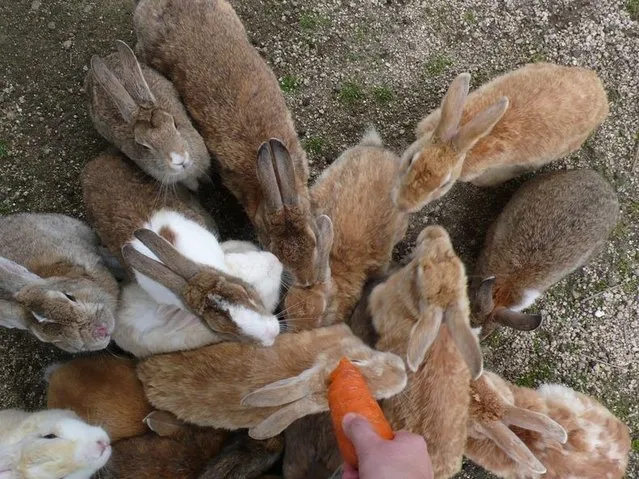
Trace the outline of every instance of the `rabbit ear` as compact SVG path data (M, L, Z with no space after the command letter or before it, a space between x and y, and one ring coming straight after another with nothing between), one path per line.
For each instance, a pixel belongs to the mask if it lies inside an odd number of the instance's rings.
M144 275L158 282L170 290L177 295L181 295L187 284L186 280L176 274L163 264L137 251L131 244L127 244L122 249L122 255L126 263L132 268Z
M476 423L476 425L482 433L490 439L506 454L517 463L526 467L536 474L545 474L547 471L546 467L535 457L523 441L512 431L500 421Z
M493 291L494 286L496 279L495 275L490 277L485 278L481 283L477 291L475 298L479 312L483 315L488 315L494 310Z
M91 69L95 78L100 85L106 92L117 108L125 122L130 123L134 120L139 110L138 106L126 90L122 84L108 68L101 58L95 55L91 59Z
M0 298L0 326L7 328L12 328L24 330L29 329L29 322L28 318L29 314L17 303L13 301L1 300Z
M446 142L452 139L457 132L462 116L466 99L469 91L470 77L470 73L462 73L454 79L442 101L441 108L441 119L434 133L435 137L442 142Z
M317 239L318 259L318 279L321 281L327 281L330 277L330 255L334 239L334 233L332 221L327 215L320 215L316 221L318 238Z
M280 182L280 188L281 196L284 206L294 206L299 204L299 196L295 187L296 181L294 165L291 157L285 145L279 139L270 139L269 143L275 162Z
M183 278L188 280L199 273L203 268L195 262L187 258L175 249L172 244L151 230L147 229L139 229L135 231L134 236L156 255L161 262Z
M120 40L116 40L116 45L118 50L120 61L124 67L125 83L127 90L135 101L140 105L144 107L149 108L156 105L156 100L150 89L144 76L140 65L132 49L124 42Z
M283 222L283 207L282 200L277 178L272 160L272 155L269 142L264 142L260 147L258 151L257 166L257 177L264 194L266 204L268 208L272 213L281 212Z
M565 429L558 423L546 415L525 409L512 406L509 406L502 418L502 422L506 424L537 432L544 436L557 441L563 444L567 443L568 435Z
M504 307L499 307L495 309L494 316L494 321L502 325L507 326L520 331L531 331L535 330L541 326L543 322L543 318L541 314L529 314L513 311Z
M12 294L16 293L25 286L31 283L42 280L39 276L31 272L26 268L11 260L0 256L0 289Z
M479 140L490 133L493 128L499 121L505 113L509 105L509 101L507 97L501 97L496 103L481 112L462 127L453 139L453 144L459 152L464 152L470 150L475 144Z
M297 376L277 381L269 384L259 389L248 394L241 399L241 405L247 407L268 407L279 406L290 403L308 396L312 392L311 387L311 381L318 372L318 365L304 371Z
M275 436L282 432L291 424L298 419L308 415L318 413L327 410L328 406L325 399L323 404L319 401L309 398L304 398L283 407L267 418L255 427L249 429L249 436L254 439L261 440L267 439Z
M463 311L467 310L458 303L448 308L445 315L445 322L448 327L453 340L459 352L462 356L470 371L473 381L482 375L483 369L483 358L482 353L477 336L473 333L468 320L468 314Z
M148 428L159 436L166 437L174 437L184 431L186 424L171 413L164 411L156 410L147 415L142 421L148 426Z
M407 352L407 363L409 368L412 372L416 372L423 361L429 348L438 336L443 316L443 312L441 308L433 306L429 306L425 311L416 324L412 327L408 343Z

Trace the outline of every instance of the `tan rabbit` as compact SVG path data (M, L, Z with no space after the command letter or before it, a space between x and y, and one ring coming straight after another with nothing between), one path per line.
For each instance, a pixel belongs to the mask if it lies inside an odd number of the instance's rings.
M562 479L570 477L578 477L582 479L620 479L624 476L631 444L628 428L594 399L560 385L544 385L536 390L518 387L508 383L495 374L487 371L479 380L472 383L472 388L468 439L465 453L468 458L501 477L512 479Z
M481 186L495 185L576 151L588 137L606 118L609 110L607 96L601 81L594 71L579 67L569 67L546 63L534 63L500 76L477 89L466 98L470 76L464 73L456 79L441 107L422 120L417 129L417 140L406 152L403 158L403 177L397 192L399 204L413 211L420 209L423 205L445 194L457 179Z
M73 411L89 424L102 426L113 442L126 438L141 435L149 431L143 420L146 416L152 412L152 408L144 396L144 391L135 371L135 361L126 358L107 355L101 355L73 359L68 363L52 365L48 370L47 408L52 409L67 409Z
M389 150L384 148L381 139L375 130L370 129L359 144L343 153L317 180L311 190L312 203L316 213L330 217L334 227L334 232L318 218L320 236L325 238L319 246L320 269L314 285L310 288L290 287L285 300L285 308L289 318L288 327L300 330L345 321L349 318L360 296L362 287L368 276L385 272L391 260L393 248L404 236L408 225L408 215L396 208L391 199L391 190L399 168L399 158Z
M157 258L134 233L139 229L146 229L152 237L163 236L167 241L158 242L167 262L158 270L163 279L143 273L135 268L128 268L136 282L124 286L118 313L118 325L113 337L122 348L140 357L165 352L192 349L223 340L234 339L251 340L270 345L279 331L279 324L272 312L278 304L282 265L272 253L252 250L246 247L240 253L237 242L233 242L233 251L226 253L217 236L212 219L204 212L195 198L182 185L176 185L174 192L162 194L160 184L140 171L121 154L104 153L84 166L82 182L84 200L90 221L109 250L128 266L120 251L123 246L140 251L152 258ZM202 272L197 277L187 276L176 285L176 273L166 269L176 263L191 272ZM196 295L183 295L187 282L191 289L201 287Z
M217 159L223 181L244 207L256 230L261 243L283 261L299 286L311 285L318 261L316 229L311 213L307 183L309 174L306 156L297 137L292 119L274 74L249 41L242 23L229 3L224 0L195 0L188 2L177 0L140 0L134 12L134 25L138 40L137 50L147 63L166 75L172 80L203 137L209 150ZM259 149L257 169L255 159Z
M293 334L288 333L278 336L273 346L266 348L244 343L221 343L192 351L155 356L140 362L137 371L149 400L154 407L171 412L182 420L203 426L230 429L250 428L249 433L254 439L263 439L277 435L299 417L328 410L327 395L327 378L342 357L348 357L359 365L369 384L374 395L379 398L389 397L401 391L406 383L406 374L402 360L393 354L374 351L355 337L347 326L342 324Z
M91 67L85 81L85 88L89 97L89 114L97 131L134 161L142 170L165 185L180 182L193 190L197 189L199 177L208 175L210 156L202 138L193 126L172 83L154 70L139 63L131 49L123 41L116 41L118 51L102 59L94 55L91 60Z
M471 290L474 326L482 326L482 337L486 337L501 324L521 330L531 330L539 326L542 319L540 315L522 313L548 288L584 264L600 251L617 221L619 207L615 190L601 175L591 170L571 170L554 172L538 176L524 184L515 194L489 230L477 264Z
M383 409L394 430L405 430L422 435L427 440L436 478L450 477L460 470L467 431L468 398L471 378L482 374L482 357L478 342L469 325L469 308L466 293L466 279L463 264L455 254L446 231L438 226L428 226L420 234L410 263L373 288L367 306L364 300L358 307L351 321L354 330L371 321L377 336L376 349L397 353L405 358L409 370L408 385L401 394L382 402Z

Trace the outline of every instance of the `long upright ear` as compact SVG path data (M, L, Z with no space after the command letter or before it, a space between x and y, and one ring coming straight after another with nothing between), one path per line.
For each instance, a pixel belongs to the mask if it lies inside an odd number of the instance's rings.
M140 105L144 107L149 108L156 104L156 100L150 89L144 76L140 65L132 49L123 41L117 39L116 44L120 60L124 68L124 80L127 90L133 98Z
M540 327L543 322L543 318L541 314L529 314L513 311L504 307L499 307L495 309L494 316L494 321L502 325L507 326L520 331L532 331Z
M328 409L327 399L321 401L307 397L286 405L267 418L259 424L249 430L249 436L254 439L263 440L276 436L284 430L291 424L298 419L305 416L322 412Z
M297 376L276 381L248 394L241 399L241 405L247 407L271 407L284 405L303 398L311 394L311 383L313 379L317 374L319 370L317 365L304 371Z
M507 97L501 97L498 101L477 115L462 127L453 139L453 144L459 152L464 152L470 150L478 140L489 134L493 128L505 113L509 105L509 101Z
M476 425L482 433L490 439L506 454L517 463L526 467L536 474L545 474L547 471L546 467L535 457L523 441L503 423L499 421L476 423Z
M279 186L283 203L285 207L299 205L300 201L299 195L296 188L296 180L294 164L286 146L278 139L273 138L269 140L269 145L274 158L279 180Z
M316 222L318 238L317 239L317 247L318 281L329 281L331 272L330 269L330 255L334 238L334 233L332 221L327 215L322 215L317 218Z
M268 141L259 146L256 169L257 177L264 195L265 203L270 215L274 215L281 216L281 222L284 222L284 215L282 199L273 163L273 155Z
M515 426L537 432L544 436L565 444L568 439L568 435L565 429L558 423L546 415L536 412L521 408L509 406L501 420L506 424Z
M421 317L411 330L407 351L407 363L409 368L412 372L416 372L423 361L429 348L438 336L443 317L443 310L435 306L427 306Z
M454 79L442 101L441 108L441 118L439 123L435 130L434 135L438 140L445 142L449 141L456 135L462 116L466 99L469 91L470 77L470 73L462 73Z
M95 78L99 84L105 91L117 108L121 116L127 123L131 123L134 119L138 112L139 108L138 106L122 84L108 68L101 58L95 55L91 59L91 69Z
M157 410L152 412L143 419L143 422L148 426L150 430L163 437L174 437L184 433L187 426L183 421L179 420L176 416L169 412Z
M131 268L161 284L180 297L187 284L186 280L175 273L166 266L159 262L137 251L130 243L122 247L122 255L125 261Z
M139 229L135 231L134 236L156 255L160 261L173 271L187 280L198 274L203 268L202 266L184 256L169 242L151 230L147 229Z
M489 314L494 310L493 290L496 279L495 275L487 278L483 279L477 291L474 299L479 312L484 316Z
M448 308L445 314L445 321L458 350L462 356L470 371L473 380L478 379L481 375L483 371L483 357L477 336L473 332L470 326L468 317L467 308L462 307L460 303L455 303Z
M12 294L17 292L28 284L42 280L39 276L31 272L26 268L11 260L0 256L0 289Z

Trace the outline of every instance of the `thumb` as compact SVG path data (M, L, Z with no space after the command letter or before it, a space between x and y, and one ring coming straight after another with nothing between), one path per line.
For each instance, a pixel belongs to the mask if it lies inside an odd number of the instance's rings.
M345 433L349 439L350 439L358 453L365 450L368 450L380 441L382 440L372 427L368 420L361 416L353 413L347 413L344 418L342 425Z

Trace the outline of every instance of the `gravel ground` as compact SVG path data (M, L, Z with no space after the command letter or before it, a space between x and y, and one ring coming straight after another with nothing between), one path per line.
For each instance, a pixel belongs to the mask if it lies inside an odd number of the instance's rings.
M555 286L536 306L549 317L543 329L532 334L499 333L484 346L488 366L519 384L534 386L547 381L560 382L597 397L630 425L636 450L639 443L639 296L639 257L636 252L639 239L639 201L636 172L639 135L639 69L639 1L585 0L428 0L277 1L235 0L234 4L257 46L277 73L309 154L314 177L360 136L368 124L376 125L389 146L399 152L412 141L415 123L438 104L450 81L461 71L471 72L473 88L495 75L531 61L546 60L595 68L609 90L611 117L580 151L548 169L586 167L597 169L617 187L622 209L621 219L604 252L588 266ZM54 211L83 217L78 176L83 164L106 145L93 131L86 113L82 83L91 54L111 52L116 37L132 43L131 0L19 0L0 2L0 213L23 211ZM456 247L471 269L488 226L523 178L492 190L459 184L442 200L428 207L411 225L406 243L398 246L397 257L402 259L424 224L439 223L449 229ZM42 368L65 355L19 332L1 330L0 335L0 407L40 408L43 404ZM245 222L233 200L217 188L208 204L214 204L223 235L248 235ZM639 477L639 453L634 452L627 477ZM470 466L459 477L490 477ZM234 211L231 222L219 212Z

